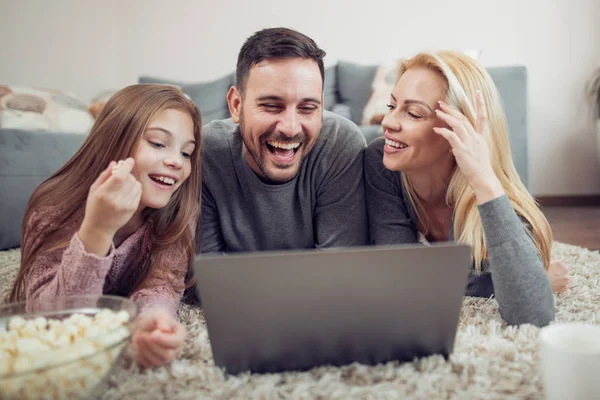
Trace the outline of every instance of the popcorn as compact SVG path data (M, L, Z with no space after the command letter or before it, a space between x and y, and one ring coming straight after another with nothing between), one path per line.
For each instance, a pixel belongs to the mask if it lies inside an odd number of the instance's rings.
M88 398L110 369L126 344L126 340L130 334L127 325L130 317L127 311L115 312L104 308L93 316L76 313L65 319L47 319L43 317L28 320L21 317L12 317L5 326L0 325L0 399L71 399Z

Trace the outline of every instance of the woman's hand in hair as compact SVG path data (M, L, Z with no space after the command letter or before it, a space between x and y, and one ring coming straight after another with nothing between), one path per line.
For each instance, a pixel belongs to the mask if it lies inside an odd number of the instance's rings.
M170 362L176 357L183 347L184 342L187 336L187 332L186 328L173 318L166 310L160 308L148 312L148 314L142 316L133 329L132 342L137 355L138 364L145 368L152 368L160 366Z
M450 143L451 151L454 155L458 166L476 195L478 204L484 203L504 194L503 188L492 167L490 154L490 150L485 139L489 134L486 109L482 95L477 93L477 115L475 127L460 111L440 100L440 109L436 109L436 113L439 119L447 123L451 129L443 127L433 127L434 131L444 137Z
M129 158L118 164L113 162L102 172L90 188L86 204L84 220L79 231L79 236L86 250L104 258L108 252L114 236L118 230L130 220L138 208L140 202L142 191L140 182L131 174L134 164L133 158Z

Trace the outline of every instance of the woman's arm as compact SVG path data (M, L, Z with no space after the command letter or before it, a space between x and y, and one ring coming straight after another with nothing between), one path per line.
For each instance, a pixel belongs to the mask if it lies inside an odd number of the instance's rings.
M554 318L554 301L550 281L540 258L533 239L512 206L507 196L503 195L478 206L479 213L481 217L488 249L488 258L495 296L498 302L500 313L507 322L514 325L528 323L538 326L548 325Z
M365 189L370 235L370 243L377 245L390 244L417 243L417 229L412 223L403 198L399 173L387 170L383 164L383 151L384 139L380 138L373 141L365 151L364 161Z

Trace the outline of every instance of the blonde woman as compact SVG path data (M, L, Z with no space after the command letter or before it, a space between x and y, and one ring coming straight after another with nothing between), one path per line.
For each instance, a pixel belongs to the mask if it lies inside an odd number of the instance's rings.
M501 316L510 324L531 323L542 327L554 319L554 303L550 279L545 270L549 268L552 234L548 222L522 183L513 165L505 119L497 89L485 69L468 56L455 52L444 51L435 53L422 53L399 65L397 82L390 99L389 110L382 123L385 136L371 143L365 153L366 190L371 240L373 244L390 244L416 242L455 241L471 245L473 249L472 266L465 295L485 297L494 295L498 302Z

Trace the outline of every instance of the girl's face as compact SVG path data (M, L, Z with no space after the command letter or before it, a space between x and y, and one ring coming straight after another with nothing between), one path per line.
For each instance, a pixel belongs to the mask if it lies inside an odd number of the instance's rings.
M388 112L382 122L385 136L383 163L387 169L401 172L421 171L443 165L453 164L453 156L450 152L450 146L446 139L433 131L433 127L448 127L444 122L438 119L434 111L438 106L438 100L444 100L446 89L446 82L439 74L429 69L421 68L411 68L404 72L392 92Z
M132 173L142 186L142 195L139 207L162 208L167 204L173 194L185 181L191 174L191 155L195 150L196 144L194 136L194 126L192 118L185 112L174 109L166 109L158 114L150 123L141 138L134 152L133 156L135 163Z

